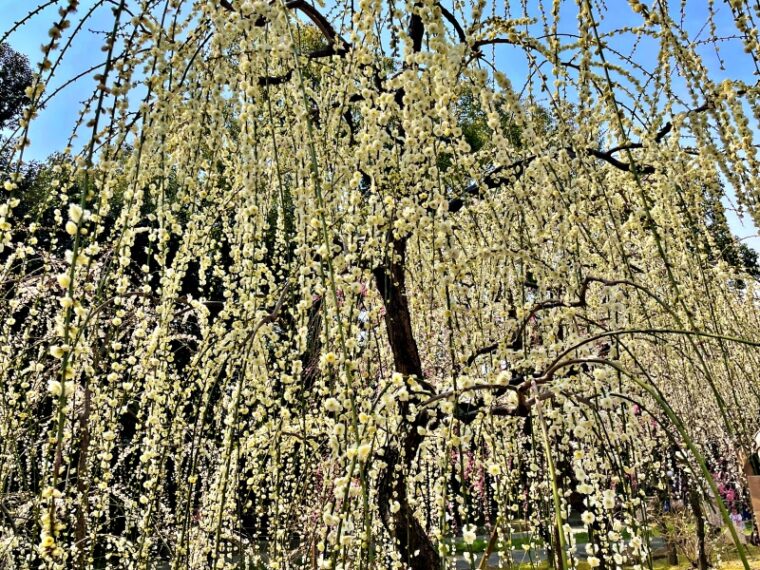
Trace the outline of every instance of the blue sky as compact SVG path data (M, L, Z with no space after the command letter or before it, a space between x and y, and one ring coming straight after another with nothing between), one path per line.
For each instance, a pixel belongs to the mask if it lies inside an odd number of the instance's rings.
M63 91L41 112L31 128L31 146L27 155L31 159L42 159L65 146L82 102L91 92L95 82L91 79L77 82ZM13 48L27 55L32 63L39 62L42 45L48 42L48 30L57 17L57 6L53 5L34 18L32 22L12 34L8 40ZM57 75L59 81L73 76L103 59L99 48L102 38L88 31L74 42ZM753 66L737 44L723 42L722 55L727 69L721 72L718 58L712 49L705 48L700 55L716 78L731 77L752 81ZM727 201L729 224L738 238L749 238L744 241L760 252L760 238L756 237L757 232L748 216L741 219L734 210L729 196ZM24 17L36 2L0 0L1 13L0 32L4 32L15 22ZM600 28L637 24L625 0L612 0L607 6L619 5L620 10L608 10ZM707 20L706 1L689 1L685 24L696 33ZM498 67L505 69L504 62L509 62L509 75L526 77L526 66L504 47L493 52ZM111 18L110 6L97 9L84 29L101 30L108 29ZM562 18L569 28L559 31L576 32L575 2L566 2ZM656 45L652 42L643 42L637 49L637 57L644 61L656 58ZM716 3L718 27L731 24L731 16L727 6ZM92 0L82 2L78 14L80 18L93 4ZM505 15L504 0L497 0L495 15ZM617 47L629 48L624 38ZM529 6L538 6L538 0L529 0ZM520 8L513 8L513 15L519 15ZM677 6L681 1L671 0L672 5ZM57 86L55 78L50 88ZM513 7L522 4L512 1Z
M30 131L32 143L27 155L31 159L43 159L52 153L63 149L69 136L81 104L91 93L95 83L92 79L75 83L55 97L32 124ZM26 55L33 65L41 60L42 46L49 42L48 30L58 18L58 6L52 5L8 38L8 43L16 50ZM98 50L101 39L88 32L78 41L73 42L68 55L63 61L57 76L59 81L74 76L103 58L103 54ZM0 0L1 11L0 30L3 33L16 22L25 16L36 2L7 0ZM100 30L105 29L111 18L110 9L104 8L95 12L88 28ZM91 3L84 1L79 12L80 17ZM58 86L55 78L51 86Z

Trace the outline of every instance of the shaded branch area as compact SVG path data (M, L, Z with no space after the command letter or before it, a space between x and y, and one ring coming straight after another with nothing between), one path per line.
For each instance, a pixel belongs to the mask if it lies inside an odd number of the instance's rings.
M587 297L591 285L597 283L606 286L628 285L635 286L635 284L627 280L611 280L590 276L582 279L576 300L568 301L557 298L552 298L534 303L508 340L490 343L474 351L466 360L466 365L470 366L481 356L492 354L500 349L517 350L523 348L523 338L526 328L533 318L541 312L556 308L581 308L587 306Z

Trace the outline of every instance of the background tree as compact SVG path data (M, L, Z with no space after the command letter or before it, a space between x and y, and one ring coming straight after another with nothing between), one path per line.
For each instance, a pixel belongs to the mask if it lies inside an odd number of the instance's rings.
M17 52L8 43L0 43L0 130L17 127L23 106L29 103L29 98L26 92L27 88L32 84L32 74L27 57Z

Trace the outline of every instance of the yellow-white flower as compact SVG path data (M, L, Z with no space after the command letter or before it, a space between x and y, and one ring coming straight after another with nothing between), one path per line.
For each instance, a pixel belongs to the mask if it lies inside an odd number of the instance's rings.
M68 214L69 220L77 224L81 219L83 214L83 209L78 205L73 203L69 205Z
M59 397L63 392L63 388L61 382L56 380L49 380L47 387L49 393L55 397Z
M327 352L322 358L324 364L330 366L334 365L337 361L337 357L335 353L331 352Z
M60 359L64 357L65 351L63 347L58 345L52 345L49 350L51 355L56 358Z
M605 509L612 510L615 506L615 498L616 496L613 490L608 489L603 492L603 498L602 502Z
M323 522L328 526L333 526L337 525L340 521L339 517L328 512L323 513Z
M359 445L357 449L357 456L360 461L366 461L371 451L371 444L367 443L362 443L364 444Z
M476 527L471 524L469 525L465 525L463 529L463 541L468 545L472 545L477 538L476 531Z

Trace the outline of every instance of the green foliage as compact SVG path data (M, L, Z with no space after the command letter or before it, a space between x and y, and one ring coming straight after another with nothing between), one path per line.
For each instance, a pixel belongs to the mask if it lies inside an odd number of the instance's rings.
M23 108L29 101L25 92L32 82L32 74L27 57L14 50L6 43L1 43L0 48L0 130L16 127Z

